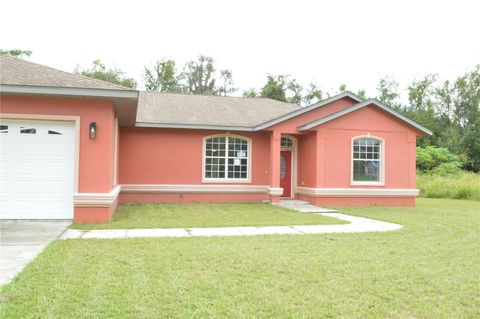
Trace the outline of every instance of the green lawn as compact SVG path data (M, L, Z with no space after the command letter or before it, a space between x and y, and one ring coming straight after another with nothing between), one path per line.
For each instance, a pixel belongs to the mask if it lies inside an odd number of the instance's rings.
M213 203L205 204L201 203L185 204L135 204L120 205L113 216L112 221L107 224L73 224L69 228L83 229L160 228L182 228L205 227L250 226L272 226L326 224L342 224L347 223L337 219L306 213L300 213L292 210L269 204L249 203Z
M282 235L247 237L212 237L55 241L11 283L1 290L2 318L280 318L480 318L480 208L478 201L419 199L417 208L386 208L380 207L344 208L347 213L403 224L403 230L383 233L304 235Z

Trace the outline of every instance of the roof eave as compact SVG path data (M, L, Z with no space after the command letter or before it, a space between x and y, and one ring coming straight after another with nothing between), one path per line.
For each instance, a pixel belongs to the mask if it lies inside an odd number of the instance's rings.
M298 127L298 131L305 131L340 117L355 111L359 109L372 104L380 108L413 127L419 131L425 134L430 136L433 134L432 131L426 128L412 120L388 107L380 102L374 99L370 99L363 102L357 104L350 107L326 116L318 120L313 121L304 125Z
M44 95L72 96L83 97L117 98L130 99L138 99L138 91L134 90L98 89L90 88L78 88L56 87L30 86L12 85L0 85L0 93L5 94L21 94Z
M234 131L240 131L251 132L255 131L255 128L251 127L234 126L220 125L212 125L190 124L186 124L164 123L154 123L142 122L138 122L134 125L137 127L152 128L162 128L185 129L209 130Z

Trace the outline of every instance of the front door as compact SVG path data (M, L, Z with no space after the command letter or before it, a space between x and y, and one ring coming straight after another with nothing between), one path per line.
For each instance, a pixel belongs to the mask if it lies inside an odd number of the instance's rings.
M283 197L291 197L291 184L292 186L291 179L291 174L292 152L290 151L281 151L280 158L280 187L283 188Z

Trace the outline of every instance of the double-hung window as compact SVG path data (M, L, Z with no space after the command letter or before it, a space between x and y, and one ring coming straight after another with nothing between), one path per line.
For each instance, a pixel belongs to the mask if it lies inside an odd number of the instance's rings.
M212 136L204 139L204 165L203 176L205 181L232 181L247 182L249 181L250 153L250 139L236 136Z
M352 151L353 156L352 161L352 184L365 185L374 185L383 183L383 141L373 138L365 137L353 138Z

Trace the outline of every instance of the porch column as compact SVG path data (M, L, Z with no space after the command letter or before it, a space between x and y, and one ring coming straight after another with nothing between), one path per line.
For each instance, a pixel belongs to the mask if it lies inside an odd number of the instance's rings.
M280 186L280 153L281 147L280 143L281 139L281 133L277 131L272 131L270 141L270 187L268 190L270 197L271 203L277 203L280 201L280 197L283 193L283 189Z

